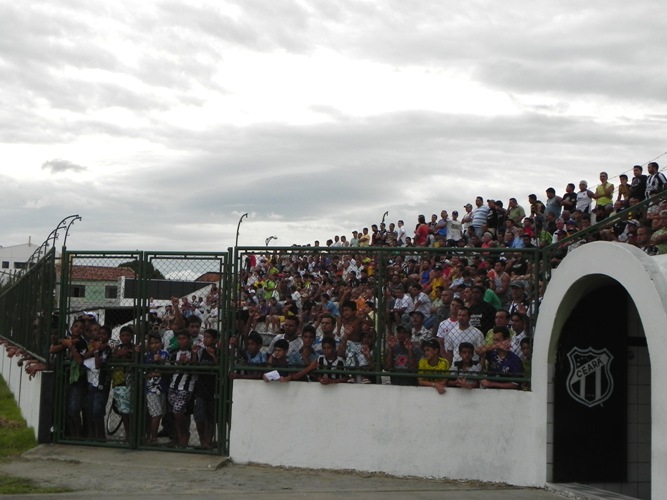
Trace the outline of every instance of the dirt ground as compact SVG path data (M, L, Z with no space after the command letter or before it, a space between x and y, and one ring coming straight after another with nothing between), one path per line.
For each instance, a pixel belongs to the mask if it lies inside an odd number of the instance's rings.
M10 475L33 478L41 485L68 487L76 491L56 496L114 497L141 498L158 495L163 499L196 496L200 498L219 498L222 493L226 499L249 498L289 499L294 498L327 499L347 494L356 499L440 498L509 499L554 499L563 497L551 492L537 489L513 488L508 486L470 481L449 481L393 477L381 474L278 468L259 465L243 465L230 463L219 457L58 445L41 445L9 463L0 464L0 471ZM39 498L30 494L21 498Z

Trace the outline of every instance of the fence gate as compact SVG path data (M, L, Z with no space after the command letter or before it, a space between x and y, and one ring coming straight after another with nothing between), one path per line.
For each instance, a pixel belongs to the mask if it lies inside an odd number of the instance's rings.
M57 268L57 288L60 332L81 330L86 342L74 342L74 346L56 347L63 353L57 355L54 431L54 441L60 443L94 442L101 445L139 449L186 451L196 453L228 454L230 397L227 349L218 347L227 345L230 328L231 251L221 253L123 252L65 251ZM150 337L157 337L168 346L171 358L179 349L179 314L173 312L174 306L180 308L188 338L181 338L181 344L188 343L192 359L164 360L167 354L151 351ZM99 347L105 325L111 330L110 351ZM180 409L176 413L170 412L169 387L172 383L184 392L172 392L172 402ZM203 346L204 330L215 330L220 336L212 342L210 333ZM72 326L78 318L84 318L83 323ZM200 318L200 329L192 318ZM159 420L159 427L151 429ZM75 361L80 356L82 365Z

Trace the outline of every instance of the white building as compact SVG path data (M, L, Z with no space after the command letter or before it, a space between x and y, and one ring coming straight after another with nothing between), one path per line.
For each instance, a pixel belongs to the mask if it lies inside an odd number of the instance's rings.
M0 283L3 283L16 273L25 268L28 260L38 247L38 246L29 240L28 243L9 246L0 246Z

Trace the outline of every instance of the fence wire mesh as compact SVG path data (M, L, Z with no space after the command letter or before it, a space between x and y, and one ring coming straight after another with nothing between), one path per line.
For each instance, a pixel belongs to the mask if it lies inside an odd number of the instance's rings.
M228 409L222 409L229 399L225 375L226 350L219 347L226 343L227 300L224 293L229 281L228 253L170 253L148 252L124 253L68 252L63 258L64 265L60 268L60 292L63 335L56 349L64 353L59 359L58 381L59 393L56 409L56 439L60 442L84 440L136 448L171 449L223 453L228 447Z
M235 326L236 338L234 358L236 378L261 378L263 372L274 371L273 351L278 340L287 339L287 367L279 360L279 376L319 381L324 374L332 375L331 364L339 356L349 381L360 383L399 383L401 379L414 386L419 378L418 362L422 355L423 342L438 338L438 347L453 367L459 360L458 345L468 340L477 348L493 342L489 331L496 326L496 310L504 311L505 326L511 331L510 321L514 313L519 314L527 336L538 314L541 295L544 289L542 261L539 249L475 248L300 247L258 248L236 248L235 258L237 285L234 290L239 312ZM459 301L469 307L470 326L478 333L448 331L442 328ZM334 338L337 350L326 363L322 361L324 337ZM513 377L528 385L522 369ZM301 372L315 361L318 366L306 375ZM303 337L307 330L315 334L312 343ZM434 376L457 378L454 372ZM414 354L414 362L408 362L407 352ZM475 353L475 361L481 364L480 353ZM478 298L476 287L480 287L484 294ZM398 371L403 377L391 376ZM481 373L470 377L483 378ZM490 298L494 307L485 301Z

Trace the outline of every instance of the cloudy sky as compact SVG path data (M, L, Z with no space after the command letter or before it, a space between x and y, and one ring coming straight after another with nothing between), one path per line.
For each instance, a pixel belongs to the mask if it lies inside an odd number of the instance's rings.
M389 210L388 222L404 219L410 227L418 215L458 209L476 196L523 199L552 185L561 193L566 183L587 179L592 185L603 168L613 177L667 152L667 38L660 1L493 1L251 0L110 2L98 0L20 1L0 0L0 165L2 245L42 241L61 218L78 212L84 219L74 225L67 246L72 249L219 250L233 245L239 216L247 212L238 241L243 245L263 245L266 236L277 235L279 245L312 243L377 222Z

